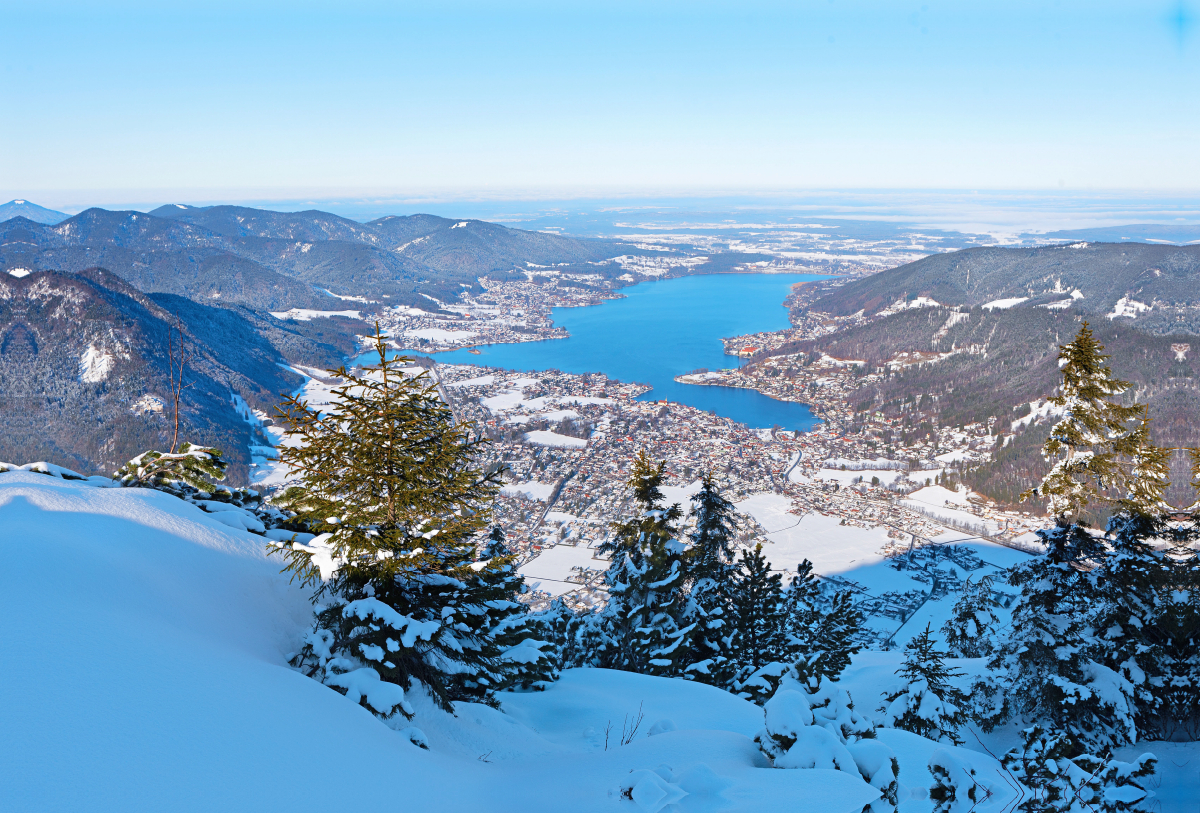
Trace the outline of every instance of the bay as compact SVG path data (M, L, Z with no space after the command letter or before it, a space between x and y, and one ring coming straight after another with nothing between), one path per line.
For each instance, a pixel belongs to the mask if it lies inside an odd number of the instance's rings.
M674 377L701 368L713 370L737 366L738 358L724 354L721 338L790 327L784 300L795 283L825 278L808 274L715 274L645 282L621 290L625 297L595 306L553 309L552 319L569 332L570 338L526 343L479 346L479 355L461 349L432 355L440 363L482 365L520 371L559 370L576 374L601 372L620 381L645 383L653 387L638 400L669 400L709 411L756 428L782 427L789 430L808 431L819 421L804 404L779 401L752 390L727 387L679 384Z

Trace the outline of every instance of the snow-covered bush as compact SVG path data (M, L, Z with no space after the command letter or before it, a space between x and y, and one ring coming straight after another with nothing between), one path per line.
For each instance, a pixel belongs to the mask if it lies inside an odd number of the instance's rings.
M927 767L934 779L934 783L929 792L930 799L934 802L935 813L967 813L975 808L985 798L987 791L979 782L974 767L947 749L939 748L932 753Z
M1019 809L1031 813L1118 813L1134 809L1147 795L1145 780L1155 772L1156 758L1146 753L1132 764L1081 754L1070 756L1078 750L1066 735L1049 733L1037 726L1022 731L1022 744L1008 752L1001 760L1004 767L1023 788L1023 800Z
M776 768L791 769L831 769L859 775L866 782L879 790L884 801L893 805L897 802L899 765L890 748L876 740L874 726L855 711L850 695L834 681L821 675L809 661L802 661L803 666L784 675L777 690L764 707L765 726L754 739Z

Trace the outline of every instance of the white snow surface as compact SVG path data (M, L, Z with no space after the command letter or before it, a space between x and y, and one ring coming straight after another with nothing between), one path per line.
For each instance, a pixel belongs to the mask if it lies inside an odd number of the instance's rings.
M80 358L80 380L85 383L97 383L106 379L114 364L114 358L112 354L97 347L90 343Z
M559 434L548 430L536 430L525 433L524 437L527 442L539 445L569 448L584 448L587 443L586 439Z
M525 578L530 588L544 591L553 596L558 596L580 588L580 583L567 581L567 577L571 575L571 568L578 567L604 571L608 565L607 560L598 560L593 558L595 550L581 546L557 545L545 549L537 556L520 567L519 571Z
M547 501L554 490L554 484L531 481L525 483L511 484L506 485L501 488L501 493L513 496L525 496L531 499L542 501Z
M984 304L982 309L1008 309L1027 301L1029 297L1014 297L994 300Z
M419 688L409 692L416 718L391 729L350 699L286 666L286 654L297 647L313 616L307 594L279 574L280 561L266 558L262 537L227 527L196 507L154 490L106 488L20 471L0 474L0 511L4 566L0 571L0 638L14 658L0 674L0 776L5 811L308 811L390 809L453 811L753 811L785 809L817 813L856 813L878 795L865 781L842 772L771 770L750 738L763 722L761 709L730 694L695 683L601 670L569 670L545 692L501 695L502 710L459 703L456 717L437 710ZM631 744L603 746L603 728L639 714L645 719ZM620 799L632 776L648 802L636 807ZM652 800L669 797L683 800L673 809Z
M361 319L361 312L357 310L346 310L330 311L296 308L280 312L271 312L271 315L281 320L309 321L315 318L335 317L339 316L357 319Z

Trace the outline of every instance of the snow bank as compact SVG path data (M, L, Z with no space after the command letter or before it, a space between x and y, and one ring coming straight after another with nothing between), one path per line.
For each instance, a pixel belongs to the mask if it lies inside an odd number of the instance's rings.
M663 800L678 799L680 811L795 809L824 813L856 813L873 798L861 779L831 771L770 770L749 736L762 724L760 709L718 689L677 680L601 670L570 670L544 693L501 694L504 711L460 703L455 717L438 710L419 688L409 692L416 718L396 732L350 699L287 667L284 662L309 627L312 610L307 594L279 575L280 560L265 558L263 539L226 526L198 508L158 491L104 487L23 471L0 472L0 638L14 658L0 674L0 780L5 811L309 811L393 809L400 788L405 809L470 812L549 811L669 810ZM603 744L603 730L610 721L616 729L641 711L643 722L630 744ZM388 702L368 675L357 675L353 692L381 705ZM641 789L637 808L622 798L632 779Z
M196 507L154 490L93 487L30 473L0 473L0 544L5 565L0 574L0 640L27 666L0 674L0 780L7 810L117 811L308 810L391 804L391 783L313 782L314 754L329 776L353 776L361 769L376 777L402 778L416 805L438 807L442 791L430 777L448 769L447 759L416 749L345 698L284 666L284 656L309 624L312 610L305 594L278 575L279 561L265 558L262 538L228 528Z

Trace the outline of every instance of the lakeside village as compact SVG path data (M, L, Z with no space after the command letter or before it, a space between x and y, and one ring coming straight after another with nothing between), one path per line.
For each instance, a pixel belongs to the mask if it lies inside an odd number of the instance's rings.
M454 304L431 299L442 312L432 312L410 307L389 307L367 316L361 311L340 312L357 318L378 319L382 330L393 338L397 348L432 353L489 344L515 343L567 338L566 329L553 325L552 308L590 306L625 296L618 291L621 286L685 275L710 259L705 256L644 256L630 255L585 265L597 268L593 273L581 272L579 264L564 268L529 265L525 281L496 281L485 277L478 280L484 292L475 294L465 291ZM731 269L740 272L769 273L824 273L851 278L880 270L878 264L851 263L835 256L808 258L802 263L787 259L755 262ZM310 311L300 313L302 319L323 313Z
M881 642L930 597L944 596L980 564L975 560L939 567L938 554L971 558L970 548L945 543L984 540L1032 552L1042 518L1000 510L964 490L939 485L950 468L987 459L997 440L984 426L939 429L936 441L897 449L880 444L872 425L851 433L850 396L859 382L849 362L825 357L799 366L785 355L750 368L691 373L676 379L688 384L748 387L781 400L805 403L822 422L807 433L754 428L686 405L638 399L650 387L611 379L602 374L576 375L553 370L526 375L477 365L431 364L444 397L460 419L474 421L490 439L486 463L503 463L509 471L495 507L495 518L519 558L536 609L558 598L573 608L594 607L607 601L601 577L609 562L594 550L610 533L609 523L633 509L626 484L629 463L640 450L667 462L669 502L679 502L686 513L702 472L713 471L723 492L739 509L738 543L749 549L762 542L765 556L785 577L806 557L832 587L854 590ZM531 269L525 282L480 281L484 292L441 307L437 314L410 308L383 308L376 318L397 349L436 352L487 343L523 342L567 337L551 320L551 308L594 305L621 295L604 276ZM845 327L847 320L805 316L788 330L725 339L725 351L733 359ZM632 257L623 265L625 282L678 274L678 258ZM856 568L889 563L902 570L915 556L923 570L898 581L856 572Z

